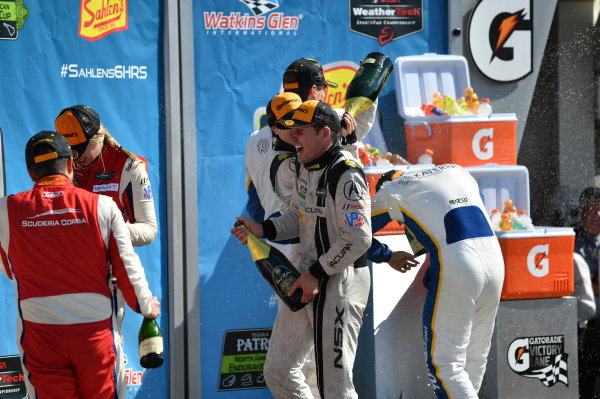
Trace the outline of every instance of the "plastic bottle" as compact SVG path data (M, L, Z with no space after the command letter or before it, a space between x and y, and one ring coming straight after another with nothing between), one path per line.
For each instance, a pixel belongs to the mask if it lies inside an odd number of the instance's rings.
M500 230L500 225L501 217L499 209L496 208L492 210L491 215L491 221L493 230L496 231Z
M486 98L482 98L480 103L479 106L479 114L483 115L487 115L492 114L492 108L490 104L489 99Z
M434 92L433 95L433 105L441 109L443 109L443 99L440 92Z
M423 154L420 155L418 159L417 164L433 164L433 150L426 148Z
M503 211L501 215L501 220L499 224L500 230L503 231L509 231L513 229L513 223L511 217L510 212L506 211Z
M479 105L479 99L477 95L473 90L473 88L469 87L465 89L465 101L467 105L467 109L473 114L477 114L480 112L478 111Z
M518 216L519 223L522 227L522 230L534 230L534 225L533 227L532 219L527 215L525 210L524 210L517 212L517 218Z
M450 115L461 115L462 111L456 102L452 97L445 95L443 99L443 110L449 114Z
M464 97L461 97L456 100L459 107L461 109L463 114L469 114L470 112L467 107Z

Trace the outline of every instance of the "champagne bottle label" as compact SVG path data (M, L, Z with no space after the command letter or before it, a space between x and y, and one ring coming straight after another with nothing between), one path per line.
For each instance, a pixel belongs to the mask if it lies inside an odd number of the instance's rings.
M349 113L353 116L355 116L367 109L373 104L372 100L366 97L354 97L346 100L345 111Z
M273 268L272 273L272 280L280 295L287 295L290 287L292 286L296 279L292 271L285 267L279 266Z
M162 337L150 337L152 338L147 338L142 341L139 345L139 355L140 359L147 355L147 354L152 353L162 354L164 349L163 346L163 341Z

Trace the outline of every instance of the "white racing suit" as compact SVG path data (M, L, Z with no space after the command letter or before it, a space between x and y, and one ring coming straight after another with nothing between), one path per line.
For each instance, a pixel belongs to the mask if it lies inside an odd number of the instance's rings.
M504 276L503 258L497 238L494 234L480 195L477 183L468 172L459 166L448 164L421 171L409 172L390 182L384 183L379 192L372 198L373 232L382 224L376 219L388 216L405 224L430 254L430 265L424 278L424 283L428 291L423 312L423 330L426 360L430 379L438 398L476 398L484 375Z
M290 209L280 217L267 220L263 224L266 239L288 239L300 236L301 258L298 268L301 273L308 270L319 279L319 294L305 307L297 312L285 311L279 312L273 329L264 370L265 380L275 398L313 398L310 389L303 379L300 369L306 358L314 348L318 388L322 399L357 398L352 379L352 371L360 327L370 288L370 273L366 263L366 252L371 242L370 203L367 185L362 171L347 152L340 151L339 147L333 147L317 160L299 167ZM336 184L327 186L327 175L340 170L333 165L347 165Z

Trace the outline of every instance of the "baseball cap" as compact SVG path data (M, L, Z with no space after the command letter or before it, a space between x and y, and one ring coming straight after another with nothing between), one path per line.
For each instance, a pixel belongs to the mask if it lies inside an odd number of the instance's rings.
M266 113L269 126L273 126L278 120L283 118L290 119L292 116L294 111L299 107L302 102L301 98L296 93L290 92L283 92L285 93L280 93L271 99L268 103Z
M324 126L328 126L333 132L338 133L340 129L340 120L335 110L328 104L322 101L314 100L310 100L302 103L295 111L291 119L281 119L277 121L278 125L284 128L298 128L315 125Z
M313 85L326 85L335 88L339 86L336 83L326 80L324 74L323 69L320 63L314 59L302 58L295 61L286 68L283 77L283 88L287 91L302 88L310 87Z
M82 105L74 105L74 106L63 109L55 121L55 127L56 131L64 136L67 140L73 151L73 156L74 160L78 159L85 151L90 139L100 130L100 120L98 114L90 107Z
M50 131L41 131L30 138L26 144L25 153L26 163L28 167L46 161L59 158L68 158L72 156L72 151L66 139L61 135L56 132Z

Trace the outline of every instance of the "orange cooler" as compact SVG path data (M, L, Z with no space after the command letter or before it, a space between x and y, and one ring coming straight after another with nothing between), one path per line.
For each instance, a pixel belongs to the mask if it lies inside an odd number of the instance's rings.
M432 104L434 91L446 94L455 99L464 97L466 88L470 86L467 61L464 56L452 55L425 54L418 56L397 57L394 63L394 77L398 112L405 120L405 128L407 155L407 160L412 163L416 163L419 157L428 148L433 150L433 164L454 163L463 166L478 166L491 163L505 165L515 165L517 160L516 141L517 119L515 113L505 114L438 116L425 116L421 109L422 104Z
M505 279L500 300L534 299L570 296L574 290L574 271L573 256L575 235L572 228L542 227L536 227L534 231L510 231L496 232L504 258L505 268Z

